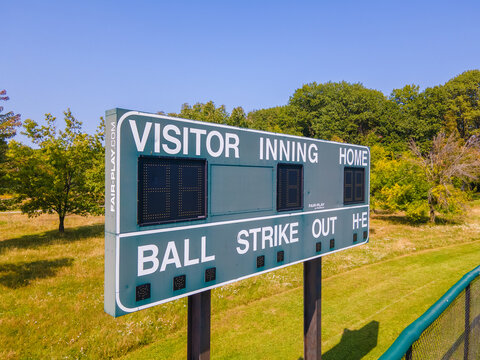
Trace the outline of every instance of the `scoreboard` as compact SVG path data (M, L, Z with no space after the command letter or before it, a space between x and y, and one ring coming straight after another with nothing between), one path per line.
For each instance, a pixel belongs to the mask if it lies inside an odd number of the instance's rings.
M280 134L120 109L114 109L106 112L105 291L105 311L113 316L119 316L260 274L368 242L369 226L369 199L370 153L367 147Z

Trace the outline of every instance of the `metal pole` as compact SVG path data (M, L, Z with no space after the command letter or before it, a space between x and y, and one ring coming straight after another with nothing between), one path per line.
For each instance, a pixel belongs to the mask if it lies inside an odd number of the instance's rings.
M464 348L464 360L468 360L469 354L469 346L470 324L470 283L465 289L465 327Z
M210 360L210 334L211 312L211 291L208 290L188 297L188 324L187 347L187 360Z
M321 360L321 274L322 257L304 262L304 356L305 360Z

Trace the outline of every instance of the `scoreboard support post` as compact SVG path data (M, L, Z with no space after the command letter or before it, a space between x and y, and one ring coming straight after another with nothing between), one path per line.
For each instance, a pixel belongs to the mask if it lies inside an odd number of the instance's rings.
M304 262L304 360L321 360L321 292L322 270L322 257Z
M210 338L211 316L211 290L207 290L190 296L188 298L188 319L187 352L187 360L210 360Z

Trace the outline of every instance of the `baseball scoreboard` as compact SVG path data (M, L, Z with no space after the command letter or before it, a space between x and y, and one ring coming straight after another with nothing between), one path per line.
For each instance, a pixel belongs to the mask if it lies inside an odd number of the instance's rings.
M369 226L369 199L370 153L367 147L234 127L121 109L114 109L106 112L105 299L105 311L113 316L119 316L273 270L362 244L368 242Z

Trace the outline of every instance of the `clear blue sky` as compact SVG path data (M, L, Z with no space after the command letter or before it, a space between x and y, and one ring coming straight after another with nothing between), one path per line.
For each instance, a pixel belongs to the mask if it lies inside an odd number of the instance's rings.
M5 106L27 118L43 121L45 113L49 112L60 118L67 107L83 122L85 131L92 133L106 109L117 107L153 112L179 112L182 104L213 100L217 105L226 104L228 112L235 106L242 106L246 111L286 104L294 91L305 83L335 81L362 82L366 87L377 89L388 95L392 90L414 82L423 88L442 84L465 70L480 68L480 0L434 1L333 1L228 1L141 1L48 1L4 1L0 2L1 25L0 89L6 89L11 99Z

